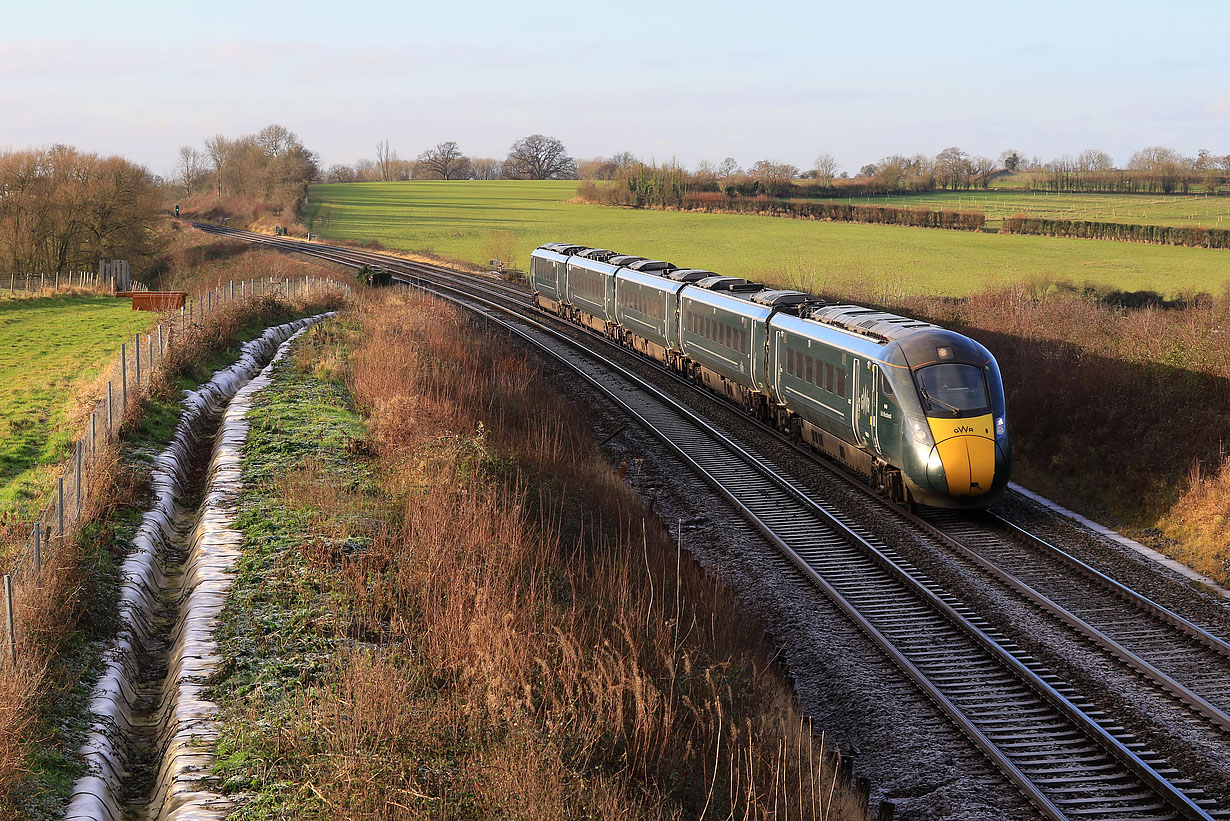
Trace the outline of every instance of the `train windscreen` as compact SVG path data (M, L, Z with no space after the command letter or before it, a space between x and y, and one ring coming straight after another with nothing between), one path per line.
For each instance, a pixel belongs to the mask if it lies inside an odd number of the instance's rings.
M914 373L926 415L956 418L976 416L990 413L990 400L981 369L973 365L953 363L944 363L923 367Z

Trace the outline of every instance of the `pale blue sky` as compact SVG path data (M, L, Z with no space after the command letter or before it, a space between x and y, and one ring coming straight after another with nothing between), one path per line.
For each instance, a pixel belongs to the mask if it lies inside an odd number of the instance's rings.
M719 161L729 154L745 165L765 157L809 167L817 152L832 152L849 172L890 153L935 153L951 145L994 157L1009 146L1045 159L1091 147L1106 150L1121 164L1139 147L1161 143L1193 155L1199 148L1230 154L1230 8L1223 2L944 2L618 2L314 2L26 2L5 1L0 32L0 149L67 141L87 150L123 154L163 174L174 166L177 148L219 132L232 137L277 121L298 133L327 165L373 155L376 141L387 137L404 159L439 141L454 139L471 155L502 157L515 139L536 131L560 137L574 156L584 158L627 150L646 158Z

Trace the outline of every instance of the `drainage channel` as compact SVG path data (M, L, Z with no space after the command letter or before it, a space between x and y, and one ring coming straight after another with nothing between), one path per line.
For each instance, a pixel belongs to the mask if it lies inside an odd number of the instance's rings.
M75 784L65 818L69 821L220 819L231 809L228 801L212 789L213 744L217 736L213 718L219 708L203 698L203 689L218 660L213 632L228 592L241 536L231 528L234 498L240 482L239 452L247 437L246 413L254 393L268 383L270 370L293 339L332 312L277 326L243 346L239 360L185 398L183 415L168 446L155 459L151 480L155 501L143 517L130 555L121 567L120 627L113 644L104 655L104 671L89 697L93 723L81 750L87 771Z

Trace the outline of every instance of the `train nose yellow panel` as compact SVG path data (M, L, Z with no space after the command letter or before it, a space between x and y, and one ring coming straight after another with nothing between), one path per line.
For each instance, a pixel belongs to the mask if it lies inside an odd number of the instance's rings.
M992 429L993 420L990 414L979 418L957 420L932 418L928 419L934 437L937 443L936 448L943 466L949 493L954 496L978 496L990 490L994 478L995 464L995 445Z
M994 476L995 446L993 441L975 436L961 436L951 438L936 446L943 466L950 494L956 496L976 496L987 492L991 487Z

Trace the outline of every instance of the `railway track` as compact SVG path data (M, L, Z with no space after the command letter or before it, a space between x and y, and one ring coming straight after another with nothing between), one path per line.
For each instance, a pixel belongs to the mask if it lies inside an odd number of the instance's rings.
M786 475L772 460L720 434L712 425L650 383L540 319L526 295L491 280L376 254L228 230L229 235L351 266L376 265L395 272L402 279L478 311L568 365L642 423L736 507L893 660L1047 818L1230 818L1222 809L1083 696L884 541ZM984 523L930 516L912 523L984 570L1139 673L1220 731L1225 731L1230 649L1212 634L1091 570L1074 571L1074 558L1047 558L1068 569L1057 573L1050 564L1032 574L1022 567L1020 544ZM1146 613L1149 630L1131 628Z

